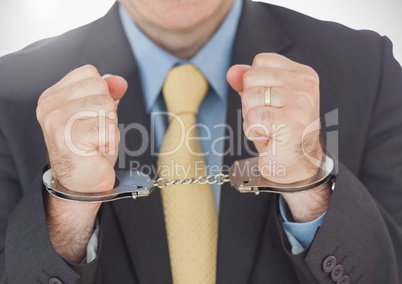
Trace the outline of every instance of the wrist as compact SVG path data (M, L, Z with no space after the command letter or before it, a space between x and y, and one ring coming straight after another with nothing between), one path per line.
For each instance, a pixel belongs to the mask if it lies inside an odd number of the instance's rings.
M291 214L294 221L300 223L304 223L312 221L316 219L326 212L328 207L332 192L331 185L331 181L312 189L304 191L292 193L281 193L286 202L289 208Z
M309 222L314 220L321 216L327 210L332 193L334 180L333 177L324 183L316 187L309 190L292 193L286 193L282 194L288 205L293 218L296 222L303 223ZM333 171L334 163L330 158L325 155L320 159L315 159L315 161L323 161L320 163L316 163L319 165L310 167L307 171L312 171L319 172L323 170L329 174ZM316 175L306 175L308 181L312 182L316 179Z
M94 229L96 217L102 203L81 203L62 200L46 193L44 199L45 203L46 219L49 236L51 242L57 254L58 254L66 260L72 263L79 263L85 258L86 252L86 247Z
M273 182L280 184L291 184L303 182L304 183L311 183L315 181L318 174L325 164L327 156L326 156L321 147L320 147L314 152L305 153L300 151L287 155L276 156L261 155L259 156L258 163L259 169L263 177Z

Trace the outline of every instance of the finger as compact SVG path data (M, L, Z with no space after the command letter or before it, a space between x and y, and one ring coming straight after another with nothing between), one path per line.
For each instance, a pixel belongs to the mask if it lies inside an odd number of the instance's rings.
M252 141L268 141L272 139L278 140L279 139L276 135L279 130L285 127L286 123L286 119L284 112L279 109L273 108L257 107L250 110L244 118L243 129L247 138Z
M61 102L65 102L66 99L70 100L74 100L82 98L89 96L100 95L109 95L109 89L108 84L105 79L99 78L87 78L76 82L64 88L57 93L60 98L61 95Z
M84 80L88 78L101 78L101 77L98 71L94 66L90 65L87 65L80 67L72 71L65 76L59 81L55 84L47 89L41 96L39 99L39 102L43 99L56 92L65 88L70 85L79 81Z
M285 97L287 97L287 91L285 87L255 87L243 91L241 95L242 107L243 114L247 114L250 109L257 107L272 107L281 108L285 106ZM270 106L265 106L265 94L268 88L270 88Z
M110 94L115 101L119 101L124 95L127 90L128 86L127 82L123 77L115 75L111 75L109 76L103 77L106 82L107 82Z
M116 119L111 119L107 117L96 117L83 120L77 120L70 124L67 124L65 131L65 136L66 144L70 151L77 155L87 156L96 155L117 155L117 146L118 146L120 137Z
M291 145L295 146L299 145L306 127L317 119L317 116L305 116L302 109L298 109L289 111L285 111L285 109L257 107L250 110L244 118L243 128L247 137L251 140L266 138L285 143L289 146Z
M93 95L69 101L66 103L52 102L52 100L47 100L37 107L37 117L40 124L44 126L48 124L56 128L64 124L70 119L85 119L89 117L102 116L115 116L117 107L110 95ZM49 129L48 131L53 131L53 129Z
M242 111L245 116L252 108L258 107L268 107L279 108L290 107L293 109L302 109L308 111L314 109L319 102L315 100L313 96L309 93L294 89L287 86L281 87L255 87L244 91L241 96L242 104ZM267 88L270 88L269 92L270 96L270 106L265 105L265 99Z
M256 55L252 63L252 67L266 67L286 70L295 72L299 72L313 77L318 79L318 76L314 69L309 66L296 62L282 55L277 54L273 53L261 53Z
M245 73L249 70L250 70L251 66L247 65L233 65L228 71L226 77L228 82L234 90L238 92L242 92L243 90L243 77Z
M243 85L244 89L256 87L264 87L268 86L273 87L280 87L285 85L299 87L300 79L304 75L290 71L282 69L271 68L263 67L256 68L252 68L243 74Z
M109 94L109 86L106 80L99 78L88 78L76 82L46 97L44 97L38 102L41 106L45 105L47 109L57 108L62 107L67 103L69 103L69 101L83 99L87 97L87 101L91 100L96 104L96 95L103 96L108 96L113 101Z
M127 88L127 83L124 78L117 76L111 76L105 79L101 78L87 78L76 82L50 95L42 97L38 103L41 105L47 105L47 109L57 108L65 105L67 100L77 100L82 98L86 98L84 101L92 102L93 104L97 103L96 95L103 96L108 96L116 101L115 105L117 105L118 101L124 94ZM89 110L93 109L89 104Z
M73 155L75 158L90 157L98 155L111 156L116 156L118 152L118 146L120 135L117 125L116 120L105 117L96 117L83 120L71 120L64 127L60 127L54 130L52 137L49 141L52 146L53 153L56 153L60 156L64 156Z

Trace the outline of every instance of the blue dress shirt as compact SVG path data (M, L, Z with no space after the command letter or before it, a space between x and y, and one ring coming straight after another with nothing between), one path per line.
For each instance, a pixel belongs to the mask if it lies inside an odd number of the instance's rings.
M119 11L123 27L136 59L146 107L151 119L153 137L151 142L155 153L159 150L167 125L166 107L161 94L162 87L167 74L172 67L176 65L189 63L196 65L206 78L211 86L200 108L196 122L205 127L198 127L199 136L205 138L200 140L205 157L205 162L211 174L219 173L223 162L224 139L218 139L225 135L225 122L227 110L227 100L228 84L226 78L226 73L230 66L231 53L239 19L241 14L242 0L234 0L231 9L219 28L212 37L194 57L188 60L180 60L151 41L138 27L121 5ZM300 252L310 245L317 229L321 224L325 214L310 223L297 223L289 222L285 214L287 206L282 197L279 205L285 231L292 246L292 252L295 254ZM219 212L220 194L220 186L214 185L213 190L216 205Z

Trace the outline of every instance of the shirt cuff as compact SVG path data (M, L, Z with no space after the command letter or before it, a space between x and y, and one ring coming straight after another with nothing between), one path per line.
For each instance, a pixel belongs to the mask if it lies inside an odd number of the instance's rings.
M95 228L92 235L91 236L86 248L86 257L83 261L83 264L85 264L89 263L94 260L97 256L98 247L99 243L99 221L97 218Z
M312 242L314 237L317 230L321 225L324 219L326 212L325 212L320 216L316 219L312 221L304 223L298 223L289 221L287 217L288 206L281 195L279 198L279 208L282 220L282 225L292 247L292 253L297 254L301 252L307 248Z

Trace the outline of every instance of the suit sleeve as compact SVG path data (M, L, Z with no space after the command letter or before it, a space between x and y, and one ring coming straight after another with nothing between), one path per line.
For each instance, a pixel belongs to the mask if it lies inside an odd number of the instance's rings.
M48 78L38 78L31 72L37 67L36 56L25 57L17 54L2 57L0 61L0 74L6 74L0 80L0 227L0 283L18 284L25 283L48 283L52 278L56 278L65 283L92 283L97 266L97 258L86 265L75 265L67 263L55 252L48 236L43 199L43 191L40 173L46 162L46 154L39 125L34 122L35 108L37 101L36 97L45 87L49 85ZM15 78L29 78L31 79L23 83ZM51 83L54 79L49 79Z
M10 154L10 150L5 140L3 133L0 128L0 283L5 283L5 277L4 273L5 269L4 248L5 244L5 236L7 221L13 209L21 198L22 193L20 189L19 183L16 177L15 167L14 162Z
M56 253L51 243L48 235L43 198L43 194L48 194L42 188L41 178L39 176L33 184L29 192L23 197L9 218L8 223L5 244L5 275L9 284L16 283L48 283L53 278L60 280L63 283L94 283L98 258L87 264L77 265L68 263Z
M402 282L402 99L402 72L401 67L392 55L392 43L386 38L382 38L382 45L383 58L379 78L377 97L371 117L360 174L356 176L352 173L340 162L334 191L324 220L321 226L317 231L313 242L308 249L297 255L291 254L289 245L278 218L277 227L280 233L284 247L301 283L350 283L382 283L397 284Z

